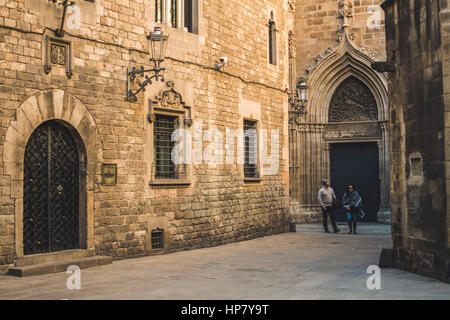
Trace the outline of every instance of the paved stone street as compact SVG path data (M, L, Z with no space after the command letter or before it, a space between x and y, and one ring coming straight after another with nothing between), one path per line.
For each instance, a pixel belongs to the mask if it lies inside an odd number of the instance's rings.
M378 224L366 224L359 227L360 235L348 235L344 224L341 234L322 234L320 225L297 225L297 233L290 233L218 247L136 259L118 261L106 266L81 270L81 290L66 290L66 280L69 274L63 273L25 278L16 278L8 276L0 277L0 299L450 299L450 285L431 279L394 269L382 269L382 290L369 291L366 286L367 275L366 270L369 265L377 264L381 248L390 246L390 226Z

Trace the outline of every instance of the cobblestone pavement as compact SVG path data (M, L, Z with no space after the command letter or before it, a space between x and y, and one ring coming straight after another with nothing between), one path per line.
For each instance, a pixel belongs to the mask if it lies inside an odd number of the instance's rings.
M369 265L377 264L382 247L391 246L389 226L378 224L365 224L360 226L358 235L348 235L343 224L341 234L323 234L320 225L297 225L297 233L290 233L217 247L128 260L116 261L111 265L81 270L81 290L68 290L65 285L69 274L63 273L23 278L0 276L0 299L267 299L450 299L450 285L439 281L394 269L382 269L381 290L369 290L366 285L367 277L366 270Z

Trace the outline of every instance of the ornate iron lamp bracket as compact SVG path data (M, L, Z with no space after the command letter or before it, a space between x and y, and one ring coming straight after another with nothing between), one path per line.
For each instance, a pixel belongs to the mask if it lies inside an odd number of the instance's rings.
M67 7L75 5L75 2L67 0L62 0L64 1L60 2L57 0L48 0L48 1L58 5L63 6L63 14L61 20L61 24L59 29L55 31L55 35L60 38L64 36L64 27L67 10Z
M300 101L300 100L296 93L289 93L289 107L290 105L289 114L289 120L291 124L295 123L299 124L298 120L301 115L303 115L307 114L306 108L305 103L306 105L306 101Z
M126 99L130 102L137 102L137 94L145 91L145 87L152 84L153 82L152 80L164 82L165 80L163 75L161 75L161 72L165 71L165 68L160 66L161 61L153 61L155 64L155 68L150 69L146 69L142 66L137 70L135 66L131 70L127 70L127 95ZM134 92L131 88L131 84L138 76L144 79L142 81L138 81L137 84L139 88ZM147 73L154 73L151 75L145 74Z

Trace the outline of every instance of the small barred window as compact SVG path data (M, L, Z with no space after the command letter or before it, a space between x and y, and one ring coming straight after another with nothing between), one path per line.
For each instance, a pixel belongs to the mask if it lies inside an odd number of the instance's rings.
M151 241L152 249L163 249L164 247L163 240L164 230L160 229L156 229L152 231L151 236Z

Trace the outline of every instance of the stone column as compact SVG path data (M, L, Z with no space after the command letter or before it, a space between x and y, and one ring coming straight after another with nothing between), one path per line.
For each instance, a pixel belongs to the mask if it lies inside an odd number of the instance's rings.
M314 211L318 208L317 197L317 192L320 185L320 181L328 176L326 173L324 176L324 162L326 159L326 154L324 154L322 146L322 135L324 126L320 124L310 124L307 132L308 136L306 136L306 145L308 145L308 149L306 150L307 164L305 171L307 183L306 188L306 211Z
M324 159L322 167L322 172L324 176L324 178L326 178L330 179L331 172L330 169L330 152L331 144L328 142L324 142L323 153L324 151Z
M165 11L164 18L164 22L169 26L171 26L171 16L170 12L171 6L170 0L165 0L164 13Z
M177 13L176 11L177 26L179 29L183 29L184 25L182 22L182 16L183 16L182 12L183 6L182 7L182 2L185 2L181 0L177 0Z
M380 126L382 135L382 139L377 144L379 149L380 181L380 209L378 213L377 218L379 222L389 222L390 220L390 176L389 153L388 123L384 121L380 122Z
M306 203L307 196L306 193L307 188L306 175L307 166L306 159L307 161L306 148L306 143L307 129L306 125L302 125L300 128L300 135L299 144L297 144L296 148L299 148L300 158L300 169L299 176L301 181L300 182L300 191L299 189L300 196L299 200L301 205L304 206Z
M185 27L185 0L180 0L180 17L180 21L181 25L179 27L182 29L186 28Z

